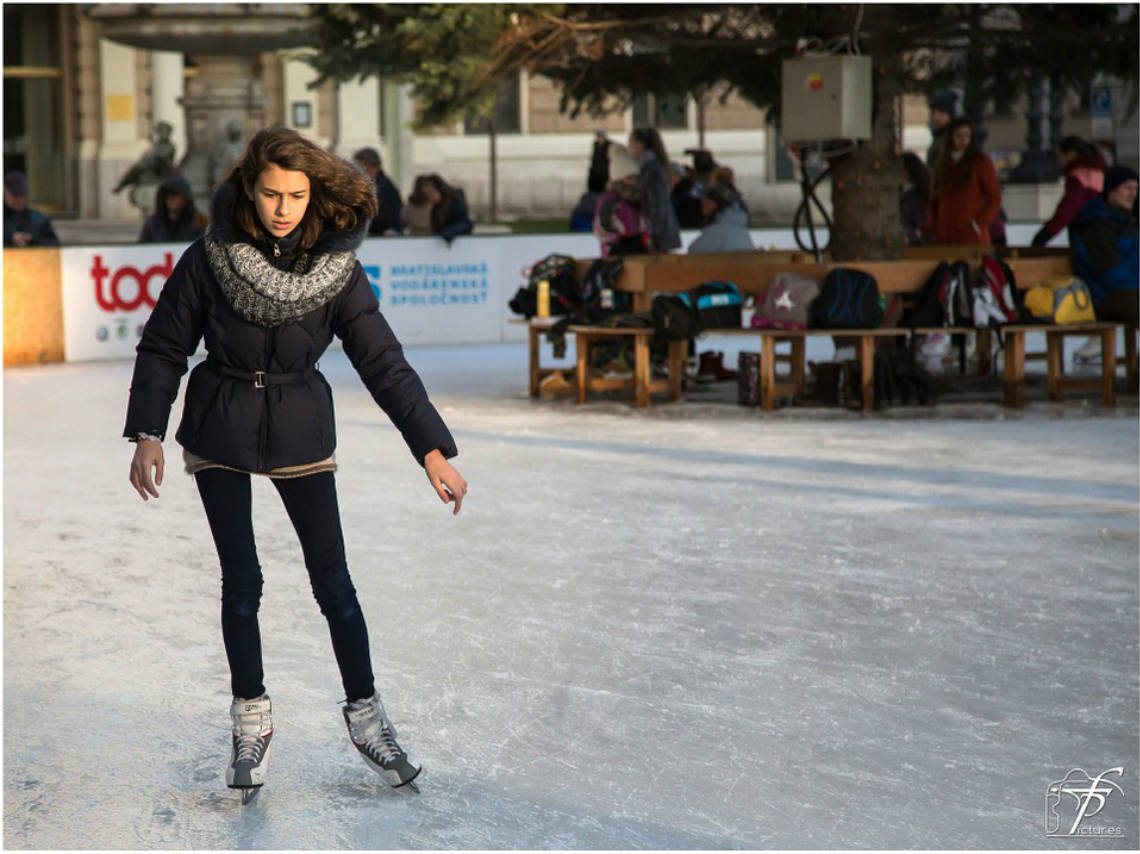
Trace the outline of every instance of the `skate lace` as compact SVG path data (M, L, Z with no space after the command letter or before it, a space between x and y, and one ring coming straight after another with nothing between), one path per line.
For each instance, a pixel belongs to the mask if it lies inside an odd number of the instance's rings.
M388 720L379 713L365 724L356 729L354 733L354 740L378 758L381 763L397 759L401 753L399 746L395 739L395 733Z
M259 763L266 744L261 733L268 728L268 714L244 714L234 722L233 734L237 740L235 762L246 760L251 761L255 764Z

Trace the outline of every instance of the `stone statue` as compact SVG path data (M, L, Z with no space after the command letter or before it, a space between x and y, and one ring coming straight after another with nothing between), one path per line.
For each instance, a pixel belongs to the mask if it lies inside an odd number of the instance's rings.
M117 194L127 187L131 187L130 198L133 205L149 212L153 205L154 191L164 180L177 172L174 163L175 148L170 139L173 128L169 123L160 120L154 130L152 148L129 168L112 191Z
M212 189L225 179L229 171L240 158L244 152L245 143L244 138L244 122L240 119L231 119L226 124L212 146L209 155L207 175L209 185Z

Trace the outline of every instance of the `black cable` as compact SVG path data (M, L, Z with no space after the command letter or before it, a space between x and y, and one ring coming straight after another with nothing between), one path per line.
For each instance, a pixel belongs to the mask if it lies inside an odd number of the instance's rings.
M815 194L816 187L830 172L830 168L824 169L813 181L809 178L807 168L807 149L800 149L801 190L803 197L795 213L793 221L793 231L797 246L804 251L810 251L817 262L821 260L821 255L830 248L832 224L829 215ZM828 241L821 249L816 237L811 208L813 202L823 217L823 222L828 231ZM811 242L810 250L800 236L800 225L805 218Z

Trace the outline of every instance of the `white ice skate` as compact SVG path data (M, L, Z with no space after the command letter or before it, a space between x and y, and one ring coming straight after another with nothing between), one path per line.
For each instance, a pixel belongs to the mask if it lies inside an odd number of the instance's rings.
M1102 360L1101 338L1097 337L1090 337L1073 355L1074 364L1079 366L1088 365L1099 365Z
M419 789L413 782L423 769L413 755L403 750L396 740L396 731L386 713L378 693L374 693L371 698L346 704L343 714L352 742L366 763L378 773L391 787L398 788L405 786L418 793Z
M271 701L267 694L260 698L252 700L234 698L230 708L232 723L232 747L231 758L226 773L226 782L228 787L242 790L242 803L247 804L256 796L264 782L269 748L273 733Z

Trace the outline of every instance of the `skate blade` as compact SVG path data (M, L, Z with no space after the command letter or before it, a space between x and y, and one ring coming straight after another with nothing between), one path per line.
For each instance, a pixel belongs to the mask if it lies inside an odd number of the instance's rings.
M242 805L247 805L255 800L261 791L261 786L256 787L240 787L239 789L241 793L241 801Z
M416 782L423 771L423 766L421 765L414 776L411 779L404 783L393 786L396 790L410 790L418 795L421 794L420 789Z

